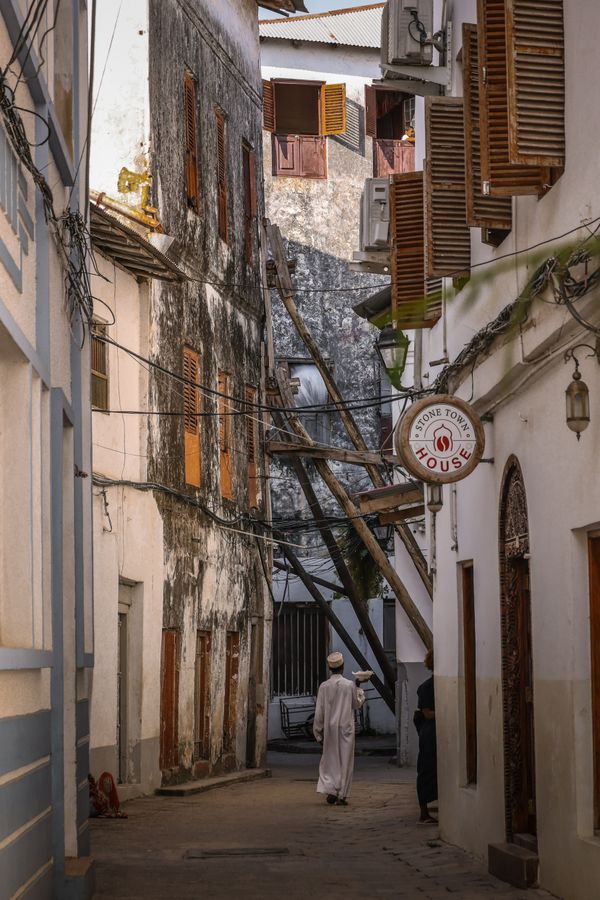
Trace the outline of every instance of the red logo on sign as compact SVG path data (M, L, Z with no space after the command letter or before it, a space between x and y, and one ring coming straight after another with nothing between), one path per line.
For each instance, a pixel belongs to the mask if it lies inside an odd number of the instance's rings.
M434 446L437 451L441 453L445 453L452 450L453 446L453 436L451 431L446 426L442 425L434 431Z

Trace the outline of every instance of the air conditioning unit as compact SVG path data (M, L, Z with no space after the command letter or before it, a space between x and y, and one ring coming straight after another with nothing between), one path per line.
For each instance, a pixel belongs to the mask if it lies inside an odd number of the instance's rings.
M366 180L361 200L360 233L360 251L373 251L384 250L389 247L389 225L390 219L389 196L389 178L372 178Z
M388 0L383 12L382 23L381 58L382 65L400 66L405 65L431 65L433 60L433 46L431 42L433 33L433 0ZM426 38L429 43L423 43L422 38Z

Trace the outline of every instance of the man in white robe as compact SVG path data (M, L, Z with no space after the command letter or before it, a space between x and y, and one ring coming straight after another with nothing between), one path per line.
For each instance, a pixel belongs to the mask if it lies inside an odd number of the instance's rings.
M329 679L320 685L317 698L313 730L316 740L323 743L323 749L319 772L317 792L326 794L328 804L346 805L353 777L355 736L354 711L361 708L365 701L364 691L356 684L343 677L344 660L341 653L336 652L329 655L327 661L331 673Z

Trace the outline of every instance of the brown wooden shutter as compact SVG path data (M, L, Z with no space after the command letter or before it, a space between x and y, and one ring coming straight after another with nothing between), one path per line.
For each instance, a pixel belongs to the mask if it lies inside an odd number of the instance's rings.
M256 408L257 391L254 386L247 385L245 389L246 413L247 450L248 460L248 502L250 507L256 507L258 503L257 458L257 448L258 412Z
M184 409L184 457L185 480L187 484L199 487L201 482L201 444L200 421L198 414L200 410L199 391L197 385L199 381L199 359L197 354L189 348L184 348L183 355L183 376L186 381L183 387Z
M425 295L424 257L424 196L423 171L393 175L390 184L390 225L392 241L391 268L392 315L398 327L404 329L431 327L439 317L439 313L428 311Z
M231 412L233 407L229 398L229 375L223 371L219 371L218 380L219 428L220 470L221 492L222 496L229 499L233 498L232 487L231 451L230 441L232 426L232 419Z
M263 128L271 133L275 132L276 121L275 102L275 94L273 81L268 80L262 80L263 90Z
M370 85L365 85L365 129L366 135L375 138L377 129L377 93L375 88Z
M486 195L482 193L481 163L478 42L477 26L473 24L463 24L463 80L466 189L466 221L469 226L496 229L510 230L512 225L512 202L510 198Z
M160 769L174 768L178 763L178 698L179 688L178 643L176 631L168 629L162 631L161 678L161 710L159 760Z
M426 140L425 199L426 222L425 267L428 277L453 276L470 268L470 231L466 223L466 211L463 100L455 97L427 97L425 105Z
M415 147L411 142L392 139L375 139L373 143L374 177L386 177L391 174L397 174L414 171L415 165Z
M239 632L227 632L226 643L226 659L223 734L224 751L232 751L235 747L235 739L237 727L237 706L239 671L240 637Z
M346 89L345 84L323 84L320 91L321 105L320 130L322 135L326 135L343 134L346 130Z
M217 176L218 198L218 228L219 236L226 242L228 238L227 205L227 181L226 148L225 119L223 113L217 109L215 114L216 118L217 140Z
M253 256L254 222L257 210L256 205L256 173L255 156L252 150L244 144L242 150L243 176L244 202L244 254L246 262L252 262Z
M478 36L480 75L479 87L480 95L481 164L482 192L498 196L538 194L549 181L549 170L534 166L515 165L510 162L509 143L508 86L507 67L506 0L478 0Z
M91 340L91 404L95 409L109 410L109 392L107 343L103 339L107 333L107 327L105 323L94 322L92 327Z
M196 86L193 76L187 71L184 76L184 116L185 138L185 166L187 202L190 207L197 211L199 206L199 181L197 144L196 91Z
M326 142L325 137L297 135L298 147L298 174L303 177L316 178L324 178L327 176L326 157Z
M565 132L564 113L565 97L563 0L545 0L541 3L530 0L506 0L509 151L511 162L536 166L563 167L565 162Z

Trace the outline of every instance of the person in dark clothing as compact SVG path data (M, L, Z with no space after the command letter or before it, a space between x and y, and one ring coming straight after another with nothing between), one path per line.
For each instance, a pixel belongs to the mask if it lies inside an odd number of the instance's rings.
M419 825L437 825L437 820L429 813L428 804L436 800L438 795L437 772L437 758L434 683L433 675L420 685L417 691L418 705L414 718L419 738L419 750L417 764L417 792L420 809ZM426 667L433 672L434 663L432 649L427 654L424 661Z

